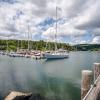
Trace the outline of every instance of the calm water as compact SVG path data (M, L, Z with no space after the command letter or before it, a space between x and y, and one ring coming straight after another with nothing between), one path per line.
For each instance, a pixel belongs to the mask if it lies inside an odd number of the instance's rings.
M94 61L95 62L100 62L100 52L72 52L71 51L70 56L68 59L56 60L47 61L45 60L35 60L27 58L13 58L6 56L1 56L0 54L0 98L4 97L7 94L12 90L37 93L38 92L48 98L48 100L80 100L80 92L81 74L81 70L86 69L92 69Z

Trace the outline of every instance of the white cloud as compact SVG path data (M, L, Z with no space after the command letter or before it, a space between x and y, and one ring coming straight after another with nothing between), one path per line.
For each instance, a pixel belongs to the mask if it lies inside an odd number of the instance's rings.
M80 29L89 29L90 28L91 29L96 28L100 28L100 22L99 17L100 19L100 13L98 11L100 8L100 1L99 0L93 1L93 0L88 0L93 2L91 2L88 4L88 8L85 9L78 17L79 20L77 20L76 27Z
M81 37L88 34L89 31L95 38L96 35L96 39L99 36L100 36L100 22L99 17L100 19L100 14L98 11L100 8L100 1L98 0L75 0L18 0L15 2L16 0L8 0L4 2L4 0L1 0L0 3L0 32L1 36L3 32L3 34L10 34L8 33L14 34L19 33L20 35L13 38L25 38L25 34L27 34L28 26L29 23L31 34L32 32L33 37L36 35L41 35L40 37L43 39L48 39L53 42L55 30L55 23L51 26L48 22L46 26L41 26L37 25L42 22L47 18L49 17L55 19L55 11L56 5L62 10L58 10L58 18L60 18L62 19L58 21L58 32L57 34L59 42L60 40L63 41L67 39L66 37L71 37L76 38L77 37ZM75 42L79 43L83 42L83 43L87 42L86 43L90 40L82 40L76 41L74 38L74 41L72 40L69 42ZM43 27L45 27L46 30L43 30ZM95 39L93 40L94 42L95 40ZM51 30L52 32L49 31Z
M100 28L96 28L91 31L94 33L93 36L100 36Z
M100 44L100 36L96 36L96 38L95 36L91 42L92 43L96 44Z
M61 24L58 22L58 23L57 27L58 25L57 30L57 34L58 38L62 37L73 36L77 36L75 37L80 36L81 36L85 34L87 32L84 30L79 30L75 28L74 27L74 23L73 25L72 21L66 21L65 23ZM42 37L45 38L51 37L52 39L55 35L56 31L55 25L56 26L54 23L53 27L49 27L46 31L43 32Z

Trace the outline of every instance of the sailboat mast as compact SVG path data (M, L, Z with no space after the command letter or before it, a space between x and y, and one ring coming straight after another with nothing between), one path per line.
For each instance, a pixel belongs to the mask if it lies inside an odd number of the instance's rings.
M17 51L19 51L19 40L17 40Z
M55 38L55 52L57 49L57 43L56 45L57 39L57 5L56 8L56 27Z
M30 45L29 34L29 24L28 26L28 52L30 49Z
M7 47L6 52L8 52L8 38L6 41Z

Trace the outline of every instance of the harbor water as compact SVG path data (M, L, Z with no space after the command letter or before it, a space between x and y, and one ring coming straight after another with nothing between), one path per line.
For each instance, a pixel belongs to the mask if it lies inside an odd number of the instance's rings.
M44 60L46 59L37 60L29 58L27 58L15 57L15 58L4 55L0 55L0 100L2 100L10 91L14 91L27 92L39 93L44 96L49 100L80 100L81 98L81 89L80 91L81 83L81 71L85 69L92 69L93 67L93 63L98 62L100 63L100 52L70 52L69 54L69 58L65 59L53 60Z

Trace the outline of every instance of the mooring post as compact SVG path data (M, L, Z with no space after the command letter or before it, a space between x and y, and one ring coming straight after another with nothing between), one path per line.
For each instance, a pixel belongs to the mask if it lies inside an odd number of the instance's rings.
M100 63L94 63L94 82L100 74Z
M82 76L81 89L81 100L83 100L83 99L89 90L92 82L93 75L92 71L88 70L83 70L82 72Z

